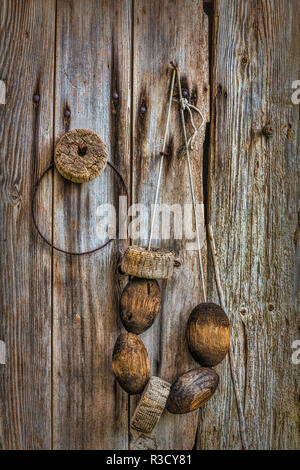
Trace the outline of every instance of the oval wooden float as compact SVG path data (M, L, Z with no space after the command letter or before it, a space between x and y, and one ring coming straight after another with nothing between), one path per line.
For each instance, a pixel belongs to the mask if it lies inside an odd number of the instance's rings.
M179 263L175 263L175 256L173 252L161 249L152 249L149 251L145 248L137 246L129 246L122 257L121 266L122 272L139 278L154 279L166 279L172 276L174 267Z
M137 334L140 334L147 330L154 322L159 312L161 301L161 293L160 288L156 280L146 279L140 279L136 278L129 281L122 293L120 301L120 317L123 325L127 331Z
M136 335L132 333L122 333L118 337L113 350L112 365L113 371L118 382L125 391L130 394L138 394L142 392L146 385L150 377L150 360L146 349L141 339Z
M90 181L99 176L106 166L108 156L106 147L103 141L94 132L83 129L75 129L68 132L61 137L55 148L54 159L56 167L60 174L65 178L73 182L81 183Z
M230 342L230 326L228 318L225 312L219 305L212 303L201 303L194 308L190 315L187 325L187 340L190 352L196 361L203 366L215 366L223 360L229 350Z
M181 414L190 412L196 410L205 404L211 397L217 388L219 381L219 376L213 369L200 367L189 371L180 376L172 385L166 406L169 412L176 414Z

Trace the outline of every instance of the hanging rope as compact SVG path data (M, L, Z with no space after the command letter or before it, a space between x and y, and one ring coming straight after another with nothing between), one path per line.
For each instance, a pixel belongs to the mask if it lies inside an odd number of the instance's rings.
M167 118L162 148L156 192L151 224L148 247L148 251L150 252L153 235L157 206L160 189L163 164L165 153L166 142L168 134L174 87L176 74L177 74L181 108L181 114L183 121L184 134L186 151L188 163L189 177L192 196L193 210L195 219L197 244L200 269L202 290L204 301L206 301L206 294L204 276L202 260L200 239L198 225L197 209L196 205L190 160L189 149L194 150L194 141L198 133L204 122L203 116L200 110L195 106L188 102L188 100L182 97L181 87L180 82L179 71L173 64L173 70L170 93L169 98ZM183 110L187 109L189 113L191 124L193 128L193 133L188 140L187 137ZM192 110L198 113L201 118L201 122L197 128L193 118Z
M232 381L235 395L239 422L241 442L243 450L248 450L248 443L247 439L246 426L241 398L240 399L241 394L240 392L233 351L232 345L230 342L229 355L229 360L230 364ZM213 231L211 224L209 222L208 227L208 232L212 256L214 268L216 284L220 302L222 308L228 317L228 314L225 303L223 290L221 282L221 279L218 261Z
M153 234L154 226L155 219L160 188L163 163L165 155L165 151L166 143L169 127L173 94L175 79L175 70L173 70L169 99L168 108L167 118L165 130L163 140L162 150L160 154L161 155L157 185L155 199L153 212L152 216L150 234L149 236L148 251L150 251Z
M178 84L180 100L180 111L185 142L186 153L188 165L190 185L192 196L195 219L198 248L199 260L204 301L206 302L206 293L204 281L203 270L199 237L195 198L190 160L189 149L193 149L193 143L198 131L203 124L204 120L200 110L189 103L182 96L179 68L172 63L171 64L176 72ZM229 358L232 382L235 394L238 413L242 449L248 449L248 444L247 440L245 419L241 399L233 352L231 343L230 345L229 354ZM215 244L211 225L209 223L208 227L209 237L213 260L216 282L221 306L226 313L227 312L224 300L223 290L221 285L219 269L217 261ZM188 140L187 135L184 114L184 109L188 110L194 132ZM202 121L199 127L197 129L194 123L191 109L198 112L201 115Z

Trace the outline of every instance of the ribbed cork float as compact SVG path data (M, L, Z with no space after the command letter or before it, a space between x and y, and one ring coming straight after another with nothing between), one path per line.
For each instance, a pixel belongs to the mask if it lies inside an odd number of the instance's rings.
M165 408L171 386L168 382L158 377L152 376L149 381L138 404L131 421L131 432L132 430L144 433L151 433L158 422Z
M172 276L174 267L181 265L175 259L175 254L169 250L159 249L152 248L149 252L146 248L138 246L129 246L123 256L120 267L122 272L139 278L154 279L166 279Z
M73 182L82 183L90 181L96 178L104 169L106 165L108 156L106 147L104 143L97 134L89 130L81 129L75 129L68 132L62 136L56 146L55 150L54 159L56 167L60 174L65 178Z

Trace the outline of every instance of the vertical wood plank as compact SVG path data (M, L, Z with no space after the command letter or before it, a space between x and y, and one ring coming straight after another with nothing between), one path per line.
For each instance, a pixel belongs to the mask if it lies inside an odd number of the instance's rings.
M154 201L163 134L166 120L167 96L171 77L170 60L176 60L180 66L183 84L189 91L191 101L201 109L205 120L208 120L209 98L208 69L208 27L207 18L202 9L202 1L184 1L184 7L180 0L151 1L134 1L133 103L133 203L143 203L149 210ZM182 265L167 282L162 282L163 296L162 307L154 326L141 336L148 350L151 360L151 373L172 382L178 375L196 366L188 351L185 336L186 322L191 311L201 300L201 294L197 251L186 251L188 236L184 233L182 239L174 240L172 233L170 240L154 240L153 246L161 246L175 250L181 259ZM173 105L167 150L169 154L165 161L162 179L161 203L170 204L180 204L183 210L184 203L191 203L186 160L182 147L184 141L181 127L178 103ZM194 443L197 424L197 412L187 415L171 415L166 410L154 433L158 449L191 449ZM205 124L197 142L198 150L192 154L197 201L202 203L202 148L205 129ZM137 239L133 240L135 244L148 244L148 229ZM136 405L136 399L131 400L131 415ZM204 220L199 230L204 238ZM147 222L146 215L141 214L142 219ZM157 220L157 225L161 224L161 215ZM203 255L205 259L206 249L204 244ZM141 112L141 107L146 107L146 112Z
M120 323L117 310L117 288L114 276L119 245L115 242L93 256L73 257L54 253L54 366L53 370L54 386L54 449L127 449L128 405L127 394L116 385L111 367L111 359L114 343L120 330ZM55 130L57 139L69 129L84 128L93 130L103 139L108 148L109 158L120 170L128 181L130 172L130 63L131 1L110 0L66 1L58 0L57 30L56 101ZM84 184L68 183L56 173L54 188L54 238L57 245L74 250L85 250L95 248L100 242L96 230L99 219L96 214L97 205L108 202L117 205L120 188L111 170L108 166L104 173L94 181ZM70 110L71 118L64 118L64 109ZM120 98L113 102L112 95L115 90Z
M243 394L250 446L254 449L295 449L299 443L297 431L298 406L296 379L298 366L292 363L292 342L297 339L294 278L297 225L297 149L297 132L299 128L299 109L291 102L292 82L298 78L296 64L299 59L299 13L298 2L291 0L241 1L223 0L217 2L216 16L213 103L213 129L211 137L210 196L210 212L215 234L228 308L231 313L232 335L240 383ZM197 445L198 449L227 448L240 448L236 411L230 379L228 363L218 366L221 377L221 385L213 400L201 411L201 428ZM267 123L273 127L273 135L267 139L262 130ZM213 281L211 273L209 283L211 295L213 294Z
M54 60L55 0L13 1L5 0L0 3L0 79L4 81L7 89L6 104L0 106L0 124L1 196L0 201L1 301L0 338L6 344L6 364L0 366L0 449L47 449L51 447L51 261L51 251L39 240L31 222L31 207L30 203L33 186L39 176L51 160L53 127L53 82ZM51 211L52 187L50 175L41 188L37 200L37 210L41 226L45 228L46 222L51 225ZM33 103L33 94L41 96L37 105Z

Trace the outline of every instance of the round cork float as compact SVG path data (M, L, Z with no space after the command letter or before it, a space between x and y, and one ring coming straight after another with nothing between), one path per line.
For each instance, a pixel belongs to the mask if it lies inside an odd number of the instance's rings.
M159 249L151 249L149 252L146 248L137 246L129 246L123 255L120 268L122 272L139 278L154 279L166 279L172 276L175 262L175 257L174 253L167 250Z
M133 430L145 433L151 433L158 422L163 412L170 392L171 384L158 377L152 376L145 388L131 421L131 431Z
M211 397L214 393L219 383L219 377L215 370L210 368L198 367L200 368L193 369L180 376L172 385L166 405L168 411L175 414L182 414L191 412L203 406Z
M223 309L218 305L214 303L201 303L194 308L190 315L187 325L187 340L189 349L193 357L200 365L210 367L215 366L223 360L229 350L230 342L230 326L228 318Z
M108 156L106 147L104 143L94 132L83 129L77 129L69 131L61 137L55 148L54 160L57 169L62 176L68 180L78 183L82 183L90 181L99 176L106 166Z
M150 279L144 279L134 278L128 282L122 293L120 301L120 317L123 325L127 331L137 334L141 334L142 333L152 326L159 312L161 303L161 293L160 288L156 280Z

